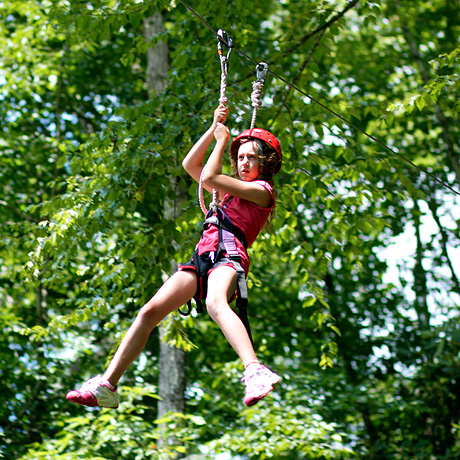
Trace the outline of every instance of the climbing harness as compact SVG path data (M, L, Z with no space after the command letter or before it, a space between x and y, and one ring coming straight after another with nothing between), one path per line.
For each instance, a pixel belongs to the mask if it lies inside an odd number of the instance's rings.
M220 93L219 104L226 106L228 100L226 94L227 83L228 65L229 57L233 47L233 41L229 34L221 29L217 33L217 48L221 66L221 74ZM208 211L204 202L203 189L203 183L205 168L207 167L203 167L198 186L198 194L200 207L204 215L207 215ZM215 210L218 205L218 191L213 189L212 196L212 201L210 204L210 209ZM223 50L224 45L228 47L228 51L226 56L224 55Z
M249 337L252 343L252 335L250 329L247 313L248 295L245 272L241 264L241 258L238 252L235 239L238 239L245 249L247 249L247 241L242 231L232 223L222 208L216 207L218 209L209 211L203 224L204 231L212 225L218 227L218 247L215 252L199 254L199 242L191 259L187 264L180 265L181 269L192 269L196 271L197 279L197 290L194 296L197 313L203 313L203 309L202 300L206 298L209 272L220 265L227 265L231 264L235 268L237 276L237 297L236 304L238 316L246 328ZM179 311L182 315L187 316L191 313L192 306L189 300L187 312Z

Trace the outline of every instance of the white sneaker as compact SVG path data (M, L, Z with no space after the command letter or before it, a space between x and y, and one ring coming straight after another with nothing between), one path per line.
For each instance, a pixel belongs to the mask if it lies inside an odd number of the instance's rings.
M101 376L97 376L84 383L80 389L69 391L66 396L66 399L72 402L90 407L117 408L119 404L118 401L117 387L111 388L110 384L107 380L103 380Z
M248 366L244 372L242 380L246 386L246 390L244 398L244 403L249 407L251 407L273 390L273 386L281 380L280 376L270 370L265 366L259 363L255 363Z

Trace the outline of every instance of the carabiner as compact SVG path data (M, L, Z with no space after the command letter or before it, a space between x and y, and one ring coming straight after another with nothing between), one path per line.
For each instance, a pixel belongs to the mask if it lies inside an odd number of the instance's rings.
M267 75L268 71L268 64L267 64L264 62L260 62L260 63L256 65L256 75L257 79L256 81L261 83L263 84Z
M218 39L217 47L219 56L223 58L225 65L225 69L227 72L228 68L228 60L231 53L233 47L233 43L232 39L229 34L221 29L220 28L217 32L217 41ZM228 47L228 51L227 56L223 56L223 45L227 46Z

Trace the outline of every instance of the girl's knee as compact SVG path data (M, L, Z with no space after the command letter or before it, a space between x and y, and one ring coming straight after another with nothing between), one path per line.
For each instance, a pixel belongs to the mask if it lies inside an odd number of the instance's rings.
M160 310L159 306L154 303L150 302L142 307L139 312L136 319L138 321L145 326L155 327L161 319L165 316Z
M230 308L228 304L225 300L219 299L210 298L206 298L206 308L208 312L212 319L214 319L227 309Z

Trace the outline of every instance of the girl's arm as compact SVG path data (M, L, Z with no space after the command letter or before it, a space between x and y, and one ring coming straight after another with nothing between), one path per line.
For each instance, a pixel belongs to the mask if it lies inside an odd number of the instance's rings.
M229 129L221 123L217 123L214 134L216 140L216 144L208 160L204 175L204 185L212 189L215 189L222 193L227 193L230 195L239 197L255 203L260 206L268 208L272 203L272 198L267 189L260 184L253 182L246 182L226 175L222 173L222 158L230 136Z
M219 121L224 122L228 112L228 108L220 104L219 107L215 110L212 124L209 128L190 150L182 162L182 165L188 174L195 180L199 182L202 171L204 166L203 163L206 151L214 138L214 132ZM212 187L207 186L205 183L205 190L212 191Z

